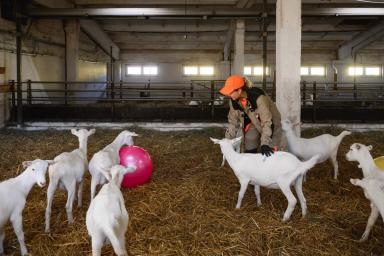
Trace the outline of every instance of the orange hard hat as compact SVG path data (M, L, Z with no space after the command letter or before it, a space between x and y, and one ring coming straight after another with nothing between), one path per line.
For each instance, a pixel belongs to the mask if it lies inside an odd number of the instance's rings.
M238 75L233 75L229 77L228 77L223 88L220 91L221 94L228 96L235 90L236 90L244 86L245 82L244 78L242 76Z

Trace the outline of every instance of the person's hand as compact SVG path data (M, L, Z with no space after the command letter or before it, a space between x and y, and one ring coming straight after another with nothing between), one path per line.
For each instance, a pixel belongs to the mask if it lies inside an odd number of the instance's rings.
M273 148L272 148L267 145L262 145L261 148L261 154L267 157L271 156L274 152Z

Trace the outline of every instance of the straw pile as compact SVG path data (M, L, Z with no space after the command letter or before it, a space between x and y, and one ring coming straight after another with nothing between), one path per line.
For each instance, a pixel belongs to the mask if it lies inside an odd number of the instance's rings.
M339 150L339 160L340 174L338 183L332 180L333 170L329 163L318 164L307 176L307 181L303 186L308 205L308 216L301 220L301 211L298 203L289 223L280 222L287 203L280 191L261 188L263 206L258 209L252 187L246 192L241 210L235 210L239 183L229 167L219 168L221 161L221 154L218 146L210 142L209 136L220 138L224 132L219 129L209 129L197 132L160 132L132 129L141 134L136 140L136 144L147 149L152 157L155 168L151 183L137 189L123 191L130 218L126 241L130 255L382 255L384 251L384 231L381 217L376 224L368 241L362 244L357 242L364 230L370 209L361 189L353 186L349 183L349 178L363 176L355 163L347 162L344 156L352 142L360 142L373 145L372 155L377 156L384 153L384 133L357 133L345 138ZM52 234L44 234L44 215L46 203L46 188L41 189L36 186L31 192L24 210L24 225L25 239L31 255L90 255L91 247L85 225L85 214L89 204L89 176L87 172L84 193L83 209L74 208L75 223L69 226L66 220L65 206L66 194L62 191L56 192L53 204L51 224ZM77 147L77 139L67 131L22 132L18 131L0 131L0 180L15 176L21 169L20 163L25 160L40 158L50 159L64 151L69 151ZM99 130L89 140L89 158L94 153L112 141L119 131ZM7 225L4 246L7 255L19 255L19 245L10 225ZM308 137L327 132L336 135L341 130L329 129L304 131L303 135ZM112 249L110 245L103 247L103 255L112 255Z

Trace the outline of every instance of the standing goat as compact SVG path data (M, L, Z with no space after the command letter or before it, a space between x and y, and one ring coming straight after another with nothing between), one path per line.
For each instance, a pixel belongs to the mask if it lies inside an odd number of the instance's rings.
M3 245L3 241L5 237L4 226L9 220L11 221L20 245L22 255L28 255L27 249L25 244L22 223L22 213L25 206L27 196L35 183L40 187L44 187L46 183L46 179L45 176L49 165L54 162L50 160L42 160L38 159L36 160L23 162L23 165L26 170L16 177L7 180L0 183L0 255L3 255L4 251Z
M120 160L119 156L119 152L120 148L124 145L133 146L133 136L138 136L138 134L125 130L120 133L111 144L108 145L98 152L94 154L89 164L89 170L92 177L91 182L91 200L93 200L96 191L96 187L98 184L102 185L111 179L111 176L109 172L112 166L119 164Z
M285 132L287 139L288 143L289 151L303 161L306 161L310 159L315 155L319 156L317 163L321 163L329 159L330 159L334 169L334 179L337 179L338 175L338 165L337 158L338 148L343 138L347 135L352 133L348 131L344 131L337 136L333 136L329 134L323 134L319 136L309 139L297 137L293 130L293 125L288 119L282 120L282 128Z
M374 178L365 178L361 180L359 179L350 179L351 183L356 186L360 186L364 191L365 197L371 201L371 207L372 211L369 217L365 231L362 236L360 240L361 242L367 240L367 239L372 228L380 214L384 222L384 181L379 180Z
M69 224L73 223L73 215L72 213L73 203L75 199L76 187L78 183L78 207L81 207L82 203L83 177L88 164L87 153L87 144L89 136L95 133L95 129L88 130L84 129L77 130L72 128L71 133L79 138L79 148L69 152L65 152L55 157L54 161L57 162L49 168L49 176L50 180L47 193L47 206L45 216L45 232L50 232L50 221L53 196L58 186L68 192L68 196L66 204L66 209L68 221Z
M93 256L97 256L101 254L101 249L107 238L110 241L116 254L119 256L123 256L127 255L125 244L125 235L128 225L128 213L126 209L123 196L120 190L120 186L125 173L136 171L136 167L132 166L126 168L120 165L116 165L111 168L110 173L112 177L111 181L103 186L100 191L91 203L86 216L86 224L88 232L92 239L92 252Z
M384 219L384 196L384 192L379 190L377 184L381 183L381 190L384 190L384 172L377 167L369 151L372 150L372 146L367 146L359 143L355 143L351 145L349 152L345 155L348 161L357 161L359 164L359 166L362 170L364 178L361 182L351 179L352 184L360 186L364 189L366 197L371 201L371 211L366 227L365 231L361 237L360 241L364 241L368 239L371 229L378 217L380 212Z
M307 208L306 201L302 189L302 184L303 176L308 170L314 166L317 160L318 156L312 157L309 161L303 162L299 161L294 155L286 152L275 152L271 157L266 157L260 154L243 153L245 154L238 153L233 149L233 145L243 138L237 138L232 140L226 139L219 140L210 138L215 144L219 144L222 152L238 179L240 184L240 189L236 209L240 208L243 197L248 185L252 184L269 188L280 189L288 201L288 206L283 217L283 222L288 221L295 207L297 201L290 188L293 184L294 185L302 210L302 216L306 216ZM260 199L260 191L255 188L255 191L258 203Z

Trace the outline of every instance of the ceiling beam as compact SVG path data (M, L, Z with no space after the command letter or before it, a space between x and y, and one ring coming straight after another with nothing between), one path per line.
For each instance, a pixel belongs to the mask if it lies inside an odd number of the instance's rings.
M119 59L119 48L109 37L99 25L95 21L89 20L80 20L80 25L83 32L87 34L90 39L95 42L98 46L108 54L111 54L111 46L112 48L112 58L116 60ZM53 10L57 8L67 8L71 9L73 6L73 4L66 1L48 0L34 0L34 3L42 6L49 7L44 10Z
M380 39L384 36L384 20L380 22L380 23L366 31L359 34L352 40L348 42L341 46L338 50L338 56L339 60L342 60L347 58L352 57L360 50L364 48L373 42Z
M236 9L225 7L210 8L198 6L200 7L188 8L187 9L180 7L154 8L52 8L48 9L38 8L28 8L26 15L31 17L42 18L98 18L96 17L105 18L136 18L147 19L151 18L162 19L184 19L188 18L203 19L220 18L218 19L229 18L256 18L260 17L260 8L256 7L242 9L238 8ZM302 16L384 16L384 8L364 8L360 7L342 8L323 8L308 6L304 6L302 12ZM269 14L274 16L274 10Z

